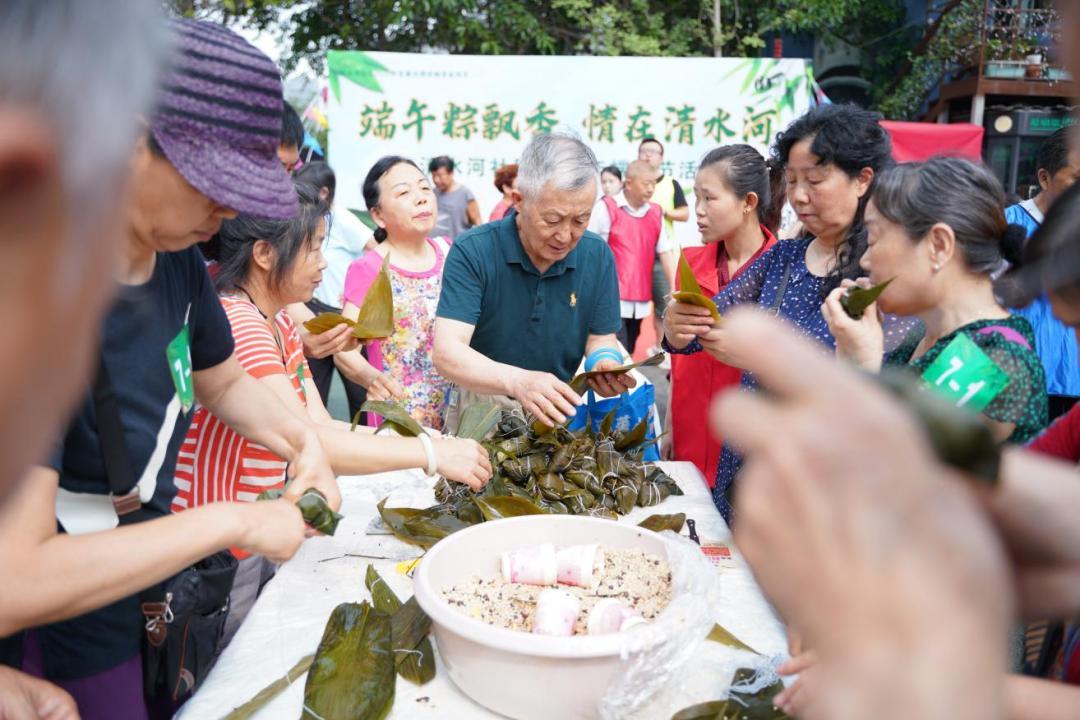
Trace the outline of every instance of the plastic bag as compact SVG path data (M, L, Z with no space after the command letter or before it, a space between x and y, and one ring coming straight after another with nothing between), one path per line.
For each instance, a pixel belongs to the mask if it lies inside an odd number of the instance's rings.
M669 717L678 710L693 703L687 698L703 701L727 698L731 689L751 694L772 684L779 679L776 669L787 657L786 653L770 655L740 650L705 640L714 624L725 621L725 609L742 605L735 600L745 592L741 586L752 579L728 575L733 584L729 587L698 545L670 531L662 533L668 545L668 561L671 567L673 596L671 602L652 623L625 633L620 670L600 701L598 713L603 720L629 720L633 718ZM732 686L733 675L738 668L749 668L757 673L748 681ZM767 606L761 606L762 622L776 623Z
M715 621L713 609L722 600L718 573L697 544L670 531L661 534L667 542L668 556L672 580L672 600L653 622L623 634L622 667L600 701L599 714L605 720L620 720L627 717L661 691L689 661L703 644Z
M568 428L573 431L583 429L587 422L594 430L598 429L602 421L611 411L615 410L613 428L625 431L629 431L639 424L642 419L648 418L647 440L654 440L657 436L657 421L655 407L655 387L647 381L642 382L643 376L638 375L638 386L629 392L610 398L598 398L592 390L586 392L586 404L580 407L568 424ZM654 442L644 450L642 461L655 462L660 460L658 444Z

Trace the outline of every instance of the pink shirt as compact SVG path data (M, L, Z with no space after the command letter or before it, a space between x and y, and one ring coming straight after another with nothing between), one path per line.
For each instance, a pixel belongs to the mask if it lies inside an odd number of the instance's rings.
M446 238L426 239L435 252L435 262L431 269L418 272L397 267L391 261L389 269L394 305L394 330L391 337L367 345L367 359L379 372L388 372L403 385L407 394L405 405L416 420L424 425L439 430L443 425L443 416L451 385L435 371L432 358L433 329L441 286L442 269L451 242ZM381 267L383 258L378 252L368 252L350 265L344 284L344 301L360 307Z

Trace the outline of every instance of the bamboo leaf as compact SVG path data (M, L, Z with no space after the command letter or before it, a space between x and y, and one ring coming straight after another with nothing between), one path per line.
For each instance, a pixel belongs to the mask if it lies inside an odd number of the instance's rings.
M642 361L634 363L624 364L608 370L595 370L578 374L570 381L569 385L576 393L580 395L584 393L588 387L588 380L603 374L620 376L641 367L656 366L661 364L665 357L665 353L660 352Z
M365 585L371 594L373 604L376 609L391 616L401 607L401 602L370 563L366 569Z
M716 623L707 637L707 640L719 643L737 649L751 652L760 655L757 651L740 640L720 625Z
M423 612L414 596L400 606L391 618L392 634L396 669L400 676L417 685L422 685L433 679L436 674L433 647L428 636L432 622L428 615Z
M547 513L540 506L530 500L517 496L507 495L503 496L486 498L479 496L472 497L473 501L481 511L485 520L489 521L513 517Z
M714 322L719 322L722 318L714 301L703 293L697 280L684 255L680 253L678 264L678 290L672 294L672 298L679 302L694 305L708 309L713 318Z
M730 701L724 700L719 700L697 704L683 709L673 715L671 720L725 720L728 707Z
M368 400L361 407L359 411L373 413L383 418L383 424L386 424L401 435L414 437L426 433L422 426L410 415L403 405L395 401L384 401Z
M655 514L650 516L640 523L639 527L651 530L658 533L666 530L670 530L676 533L681 532L686 519L685 513L678 513L676 514Z
M745 95L758 76L762 63L761 58L753 58L751 62L750 68L747 74L740 92L741 95Z
M446 536L470 525L457 517L447 506L439 505L427 509L401 508L387 508L385 498L377 506L380 515L386 525L396 537L404 541L427 549Z
M329 81L336 100L340 103L340 84L339 77L344 77L356 84L374 92L382 92L382 88L375 76L375 71L386 71L385 67L362 51L329 51L327 54Z
M388 714L394 699L394 666L390 617L374 609L370 603L342 603L335 608L328 621L307 678L304 695L304 707L301 720L321 720L325 718L351 718L357 720L380 720Z
M842 296L840 301L843 308L850 318L858 320L862 317L866 309L875 302L894 279L893 278L870 288L852 287Z
M476 403L465 408L462 414L456 436L460 438L472 439L478 442L484 439L500 420L502 413L502 407L494 403Z
M318 315L308 320L303 323L304 327L310 332L315 335L320 335L344 323L352 327L356 324L351 320L338 313L325 312Z
M393 293L388 271L389 265L389 255L387 255L375 279L369 288L360 307L358 316L353 327L353 335L362 340L380 339L388 337L393 334L394 328L393 324L394 318Z
M902 401L916 417L923 429L936 455L942 462L971 475L992 487L1000 483L1001 448L989 426L981 415L959 408L932 392L926 392L923 383L908 373L896 370L883 372L877 376L880 382Z
M372 596L372 601L377 609L391 616L391 629L397 674L415 684L422 685L434 678L436 673L433 649L428 636L432 622L413 598L403 604L370 563L366 572L365 583Z
M614 445L615 449L621 452L627 452L639 447L647 441L647 437L649 426L649 417L647 415L629 432L622 436Z
M618 408L613 408L602 420L600 425L599 432L600 436L609 437L611 434L615 415Z

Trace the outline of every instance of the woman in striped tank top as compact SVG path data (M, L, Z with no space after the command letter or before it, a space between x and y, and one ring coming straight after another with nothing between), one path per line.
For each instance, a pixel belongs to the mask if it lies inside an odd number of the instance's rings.
M349 424L331 419L306 370L299 332L284 309L287 304L309 301L320 280L325 263L320 249L325 232L325 210L314 187L299 183L300 213L290 220L264 219L243 215L224 223L219 234L219 265L215 281L234 335L237 357L248 373L267 384L290 410L313 425L336 473L350 476L418 467L479 490L491 474L486 452L474 441L451 438L434 439L428 444L416 438L377 437L369 432L350 432ZM259 444L251 442L200 406L196 410L177 462L175 512L210 503L226 501L254 501L261 492L282 487L286 479L286 462ZM226 642L253 603L259 588L274 571L270 561L233 549L241 561L233 592L233 602L226 633Z

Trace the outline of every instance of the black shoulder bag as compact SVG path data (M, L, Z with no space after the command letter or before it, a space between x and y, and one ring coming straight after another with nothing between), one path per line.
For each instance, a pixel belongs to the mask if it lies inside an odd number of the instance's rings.
M140 606L145 619L142 655L145 695L149 698L166 697L174 702L182 699L199 685L208 673L217 654L229 608L229 598L238 562L229 550L222 550L196 563L171 578L140 593ZM105 364L101 357L95 381L93 396L104 463L113 503L121 524L135 523L150 519L142 506L134 472L126 446L120 413Z

